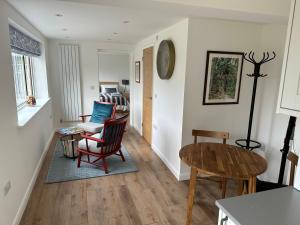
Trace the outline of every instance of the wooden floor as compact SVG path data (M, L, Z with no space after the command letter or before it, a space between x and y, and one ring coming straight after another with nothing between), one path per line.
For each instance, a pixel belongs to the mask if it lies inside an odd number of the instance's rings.
M178 182L169 170L152 150L142 137L141 137L131 128L125 135L123 143L138 165L139 171L135 173L129 173L76 181L67 182L52 184L45 184L44 182L57 138L56 136L53 140L34 189L20 224L25 225L140 225L184 225L185 221L188 189L188 182ZM216 225L218 211L214 203L216 199L220 198L220 192L217 184L206 181L201 181L197 183L197 195L193 212L193 224L208 225Z

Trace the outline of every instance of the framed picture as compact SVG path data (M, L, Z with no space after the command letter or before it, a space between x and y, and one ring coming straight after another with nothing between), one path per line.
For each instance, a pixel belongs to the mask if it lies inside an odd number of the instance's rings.
M140 83L140 61L136 61L135 64L135 81L138 83Z
M233 104L238 104L239 102L240 89L241 81L241 77L243 69L243 65L244 53L240 52L209 51L207 53L206 70L204 88L203 101L203 105Z

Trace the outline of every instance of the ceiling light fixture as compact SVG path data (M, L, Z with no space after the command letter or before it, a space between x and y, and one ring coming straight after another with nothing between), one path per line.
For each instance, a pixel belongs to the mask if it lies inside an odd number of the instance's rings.
M58 13L54 15L57 17L63 17L63 14Z

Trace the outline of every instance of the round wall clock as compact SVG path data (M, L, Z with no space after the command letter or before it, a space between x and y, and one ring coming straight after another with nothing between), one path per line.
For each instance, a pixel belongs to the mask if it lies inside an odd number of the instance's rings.
M173 73L175 65L175 48L173 42L170 40L163 40L160 44L158 49L157 58L157 70L158 74L161 79L170 79Z

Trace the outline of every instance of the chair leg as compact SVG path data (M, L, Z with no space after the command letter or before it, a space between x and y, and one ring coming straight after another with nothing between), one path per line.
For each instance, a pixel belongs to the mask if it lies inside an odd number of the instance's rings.
M122 149L119 150L120 154L121 157L123 162L125 162L125 158L121 150Z
M86 148L88 152L89 150L89 148L88 141L89 140L85 139L86 143ZM90 162L90 157L87 153L88 162Z
M106 174L108 174L108 166L106 162L105 158L102 159L103 163L103 167Z
M237 196L241 196L243 194L244 186L244 181L242 180L238 180L237 183L238 188L237 189Z
M219 182L219 189L222 190L222 182L223 181Z
M224 199L226 197L226 193L227 179L223 178L225 179L222 179L221 186L222 184L222 199Z
M81 162L81 154L83 153L79 152L78 155L78 159L77 166L79 169Z

